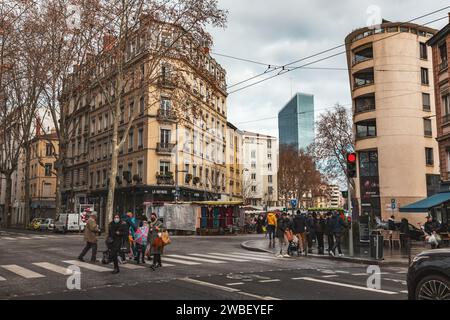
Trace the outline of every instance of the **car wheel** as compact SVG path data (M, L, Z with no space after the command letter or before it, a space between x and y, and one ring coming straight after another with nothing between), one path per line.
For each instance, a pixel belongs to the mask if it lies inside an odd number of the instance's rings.
M416 300L450 300L450 280L439 275L432 275L426 277L420 281L416 288L415 296Z

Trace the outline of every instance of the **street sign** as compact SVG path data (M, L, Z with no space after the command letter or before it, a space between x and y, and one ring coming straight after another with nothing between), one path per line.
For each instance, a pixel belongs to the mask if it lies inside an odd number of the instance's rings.
M291 207L293 208L297 207L298 200L296 199L291 199L290 204L291 202Z
M391 209L394 210L396 209L396 199L391 199Z

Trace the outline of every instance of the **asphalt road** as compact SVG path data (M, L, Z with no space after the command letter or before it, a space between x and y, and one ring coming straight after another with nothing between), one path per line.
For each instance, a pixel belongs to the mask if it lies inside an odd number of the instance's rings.
M366 286L369 276L367 266L310 257L278 258L270 254L250 252L242 249L240 243L247 240L258 239L258 235L215 237L173 237L173 243L167 247L163 259L163 268L154 272L147 265L136 265L131 262L121 266L121 274L111 275L112 266L99 263L79 265L81 290L68 288L67 282L74 284L75 277L68 273L67 267L79 264L76 259L84 244L82 235L74 234L69 235L38 233L0 229L0 299L50 299L61 300L100 299L205 300L331 300L339 299L350 300L403 300L407 298L406 277L406 268L382 267L379 274L381 287L373 289ZM100 239L98 259L105 248L104 241ZM90 260L90 252L84 259Z

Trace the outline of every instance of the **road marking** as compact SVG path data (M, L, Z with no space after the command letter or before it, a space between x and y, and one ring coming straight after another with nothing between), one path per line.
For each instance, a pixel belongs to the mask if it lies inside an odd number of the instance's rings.
M245 283L241 282L237 282L235 283L231 283L225 284L228 286L235 286L242 285Z
M73 273L70 269L56 265L49 263L45 262L41 262L39 263L33 263L33 265L55 272L64 275L70 275Z
M408 291L406 290L402 290L404 291L400 291L400 293L407 294L408 294Z
M351 272L345 271L341 271L338 270L334 272L337 273L344 274L348 274Z
M268 280L261 280L258 282L263 283L278 282L282 281L279 279L270 279Z
M236 292L239 294L247 296L258 299L263 300L282 300L280 299L268 296L261 296L244 292Z
M397 272L397 274L407 274L407 271L399 271L401 272Z
M233 254L248 256L251 256L263 258L265 257L270 258L274 256L274 254L261 253L245 252L230 252Z
M30 240L32 239L28 237L24 237L20 236L21 237L17 237L16 239L29 240Z
M337 275L326 275L322 276L322 278L335 278L339 276Z
M7 237L2 237L2 239L7 240L15 240L15 238Z
M44 239L47 237L43 236L33 236L33 239Z
M185 279L181 279L181 280L186 282L204 286L213 288L229 292L238 292L241 290L232 288L215 284L202 281L189 278L183 278Z
M225 257L221 257L212 255L200 254L189 254L192 256L196 256L208 258L213 258L227 261L242 262L248 262L249 260L233 258Z
M397 283L401 283L403 285L407 285L407 282L405 280L395 279L387 278L383 278L383 280L392 281Z
M21 267L17 265L4 265L2 266L1 267L22 277L27 278L25 279L41 278L45 277L44 275L40 274L25 268Z
M145 267L134 264L132 264L126 263L128 264L123 264L119 267L123 267L123 268L131 270L144 269Z
M200 263L196 262L182 260L171 258L167 258L167 256L165 256L164 259L164 261L169 261L169 262L182 264L189 265L200 265Z
M67 263L71 265L75 265L89 270L100 272L106 272L111 271L111 269L95 265L96 264L91 264L84 262L83 262L76 260L67 260L62 262Z
M0 281L6 281L6 279L0 276Z
M242 255L242 256L234 254L234 255L218 253L209 253L211 254L220 256L229 257L233 257L245 259L251 260L262 261L270 261L273 259L261 258L245 256Z
M176 255L166 255L166 257L171 257L184 259L196 261L210 263L217 264L221 264L226 263L225 261L221 261L208 259L194 257L178 255L174 254Z
M385 294L392 295L398 294L398 292L387 291L385 290L380 290L364 287L353 285L336 282L334 282L306 277L302 277L304 278L297 278L292 280L301 280L315 282L321 283L338 286L344 287L361 290Z
M357 273L353 274L350 275L354 276L369 276L372 274L364 273Z

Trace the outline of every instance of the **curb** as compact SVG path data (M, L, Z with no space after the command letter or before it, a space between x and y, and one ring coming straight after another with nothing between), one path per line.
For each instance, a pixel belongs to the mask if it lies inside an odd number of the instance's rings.
M396 261L375 260L358 258L344 257L335 257L327 255L308 254L309 257L330 260L345 262L349 262L357 264L366 265L392 266L399 267L408 267L408 262ZM253 240L249 240L251 241L242 242L240 247L246 250L256 252L260 252L273 254L273 252L265 249L250 246L248 243Z

